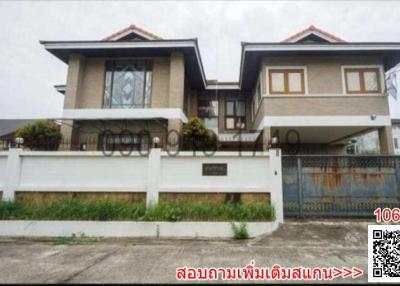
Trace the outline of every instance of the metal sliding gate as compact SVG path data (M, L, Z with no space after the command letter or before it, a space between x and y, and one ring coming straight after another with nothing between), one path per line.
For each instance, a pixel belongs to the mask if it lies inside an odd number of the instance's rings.
M375 209L389 207L389 208L400 207L400 157L390 156L341 156L319 155L300 155L298 156L283 156L282 166L283 170L283 192L285 217L372 217Z

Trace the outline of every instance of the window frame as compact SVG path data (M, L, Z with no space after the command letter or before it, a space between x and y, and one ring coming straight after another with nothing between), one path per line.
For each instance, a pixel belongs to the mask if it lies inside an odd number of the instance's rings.
M224 115L224 129L228 131L233 131L241 129L237 127L237 124L238 118L243 118L244 128L242 129L246 129L247 124L246 123L246 100L236 99L226 99L224 105L225 110ZM241 116L237 115L237 103L239 102L243 102L244 104L244 109L245 111L244 116ZM227 115L227 106L228 102L233 102L234 104L234 112L233 110L234 115ZM227 119L233 119L234 121L234 128L227 128Z
M381 94L382 92L382 67L380 66L374 66L370 65L372 66L342 66L343 82L343 90L345 94ZM364 74L367 72L375 72L377 77L377 90L371 91L366 90L365 87L365 78ZM350 72L356 72L359 74L360 88L359 90L355 91L350 91L348 87L348 79L347 74Z
M211 96L204 96L200 95L197 100L198 100L197 105L197 114L200 119L201 121L202 119L203 124L206 125L205 120L206 119L216 119L217 123L216 130L217 131L216 134L220 133L219 132L219 126L220 102L218 98L219 97L214 98ZM213 101L217 103L216 110L217 114L216 115L202 116L199 113L199 102L202 101L206 101L213 102ZM211 130L215 132L214 130L210 129Z
M308 93L307 70L307 66L266 66L266 80L267 86L266 91L268 95L307 95ZM289 90L289 76L290 72L295 72L301 74L301 92L294 92ZM280 92L272 91L272 72L280 73L284 73L284 91Z
M112 103L113 94L114 86L115 66L117 61L142 61L144 65L144 71L142 95L142 106L134 108L125 108L128 109L140 109L151 108L153 91L154 65L152 59L146 58L128 58L122 57L124 58L109 58L105 59L104 64L103 90L102 103L102 109L126 109L121 107L113 108ZM110 93L109 104L107 107L105 104L106 85L107 69L108 64L112 67L111 74ZM146 94L147 74L150 70L151 74L151 91L150 93L147 108L146 105ZM147 70L147 66L151 66L151 68Z

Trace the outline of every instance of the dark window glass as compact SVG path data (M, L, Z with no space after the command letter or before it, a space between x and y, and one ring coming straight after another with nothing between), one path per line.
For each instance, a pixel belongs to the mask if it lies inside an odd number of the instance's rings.
M213 131L216 134L218 134L218 100L214 98L203 96L205 97L200 97L198 101L198 116L203 122L206 128Z
M104 95L104 108L146 108L150 107L152 79L152 67L150 62L142 60L116 60L114 61L107 61L106 66L105 86Z
M199 99L198 104L198 116L201 117L214 117L218 116L218 102L217 100L203 99Z
M245 103L244 101L236 100L227 100L226 102L225 123L225 127L227 130L244 129L245 127Z
M235 114L235 101L227 101L226 104L226 115L229 116L234 116Z

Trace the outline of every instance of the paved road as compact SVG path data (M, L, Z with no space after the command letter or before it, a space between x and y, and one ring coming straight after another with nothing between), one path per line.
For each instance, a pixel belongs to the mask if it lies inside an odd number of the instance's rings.
M237 267L247 265L253 258L258 266L271 266L277 263L281 265L294 267L300 265L305 267L322 266L350 267L355 266L367 271L367 225L373 222L359 221L337 221L312 222L308 221L289 221L270 236L245 241L223 240L186 240L130 239L85 240L76 242L66 240L0 239L0 283L139 283L158 282L171 283L175 282L175 271L177 267L184 266L212 267L231 266ZM333 280L337 283L348 282L366 283L367 279L367 275L355 280Z

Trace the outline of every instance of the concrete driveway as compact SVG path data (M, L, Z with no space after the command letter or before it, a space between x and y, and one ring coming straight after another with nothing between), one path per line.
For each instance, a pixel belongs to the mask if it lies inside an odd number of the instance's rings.
M137 239L105 239L97 240L89 239L75 240L63 239L49 240L0 238L0 283L156 283L175 283L175 269L182 266L207 267L218 267L225 266L242 267L254 259L257 266L272 266L278 264L289 267L301 266L308 267L324 266L349 267L358 267L364 270L364 276L357 279L334 279L334 283L365 283L367 279L367 226L374 222L354 220L348 221L338 220L330 221L288 221L270 236L243 241L227 240L181 240Z

